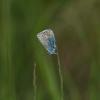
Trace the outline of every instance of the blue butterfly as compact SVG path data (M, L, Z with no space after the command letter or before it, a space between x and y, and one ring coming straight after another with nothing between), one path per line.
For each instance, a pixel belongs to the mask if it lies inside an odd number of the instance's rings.
M47 29L37 34L37 37L41 43L48 52L50 54L56 54L57 50L55 37L53 31L51 29Z

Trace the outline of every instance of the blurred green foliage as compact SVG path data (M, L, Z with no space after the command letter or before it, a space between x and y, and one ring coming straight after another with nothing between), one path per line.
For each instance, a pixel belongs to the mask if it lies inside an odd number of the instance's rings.
M56 37L62 66L64 83L64 100L100 100L100 1L98 0L0 0L0 100L33 100L34 93L33 84L33 73L34 63L38 64L36 70L37 78L37 100L60 100L60 82L59 77L57 60L56 55L48 55L37 39L36 36L37 33L47 28L50 28L54 30Z

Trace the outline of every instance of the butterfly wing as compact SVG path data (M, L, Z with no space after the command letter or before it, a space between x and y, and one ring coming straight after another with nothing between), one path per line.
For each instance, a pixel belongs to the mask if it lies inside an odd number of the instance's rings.
M48 50L50 54L56 54L56 47L55 40L53 36L52 36L48 38Z
M56 43L55 38L53 31L50 29L46 29L48 30L45 30L37 34L37 37L41 43L48 52L50 54L56 54L56 45L55 41Z

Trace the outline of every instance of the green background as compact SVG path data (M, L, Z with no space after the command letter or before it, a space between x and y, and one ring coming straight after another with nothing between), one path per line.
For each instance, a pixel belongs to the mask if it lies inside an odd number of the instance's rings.
M63 73L64 87L64 100L100 100L100 1L98 0L0 0L0 100L33 100L34 93L33 82L33 75L34 63L36 63L37 87L37 100L59 100L60 94L60 82L58 70L58 64L56 55L48 55L47 51L43 47L37 39L36 34L41 31L45 29L50 28L54 31L57 42L61 64L61 68Z

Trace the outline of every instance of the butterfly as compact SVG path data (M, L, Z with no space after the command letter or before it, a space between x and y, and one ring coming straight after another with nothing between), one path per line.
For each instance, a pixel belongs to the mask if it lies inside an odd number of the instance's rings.
M41 43L48 52L50 54L56 54L57 51L56 42L55 38L54 33L51 29L48 29L44 30L41 32L37 34L37 37Z

